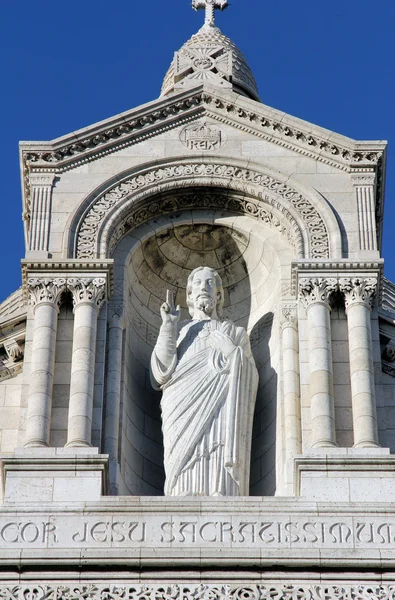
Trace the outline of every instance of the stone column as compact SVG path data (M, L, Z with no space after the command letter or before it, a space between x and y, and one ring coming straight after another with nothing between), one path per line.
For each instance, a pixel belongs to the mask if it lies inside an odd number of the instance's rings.
M337 288L337 280L330 278L300 279L300 297L307 310L309 335L310 403L311 407L312 447L331 447L336 446L335 419L333 391L333 377L329 299L331 295Z
M371 330L371 310L377 287L377 278L353 278L351 279L340 279L340 289L344 295L345 299L349 338L349 351L354 437L354 447L378 447L378 436L373 358Z
M285 441L286 460L291 461L295 456L301 452L301 419L300 396L299 355L297 316L297 307L293 304L285 304L282 308L283 321L282 326L283 379L284 405Z
M97 324L98 313L105 299L106 287L106 278L80 278L68 280L68 289L72 292L74 305L74 325L69 407L67 447L80 447L91 445L95 363Z
M108 331L108 345L107 356L105 417L104 430L104 453L110 455L110 461L117 461L118 457L118 445L120 418L120 405L122 373L122 350L124 325L123 306L109 306Z
M33 307L34 315L34 323L32 349L32 356L26 425L26 447L32 447L49 446L51 418L53 385L58 315L61 297L66 288L66 281L62 279L53 280L47 279L32 279L28 279L29 297L29 304Z

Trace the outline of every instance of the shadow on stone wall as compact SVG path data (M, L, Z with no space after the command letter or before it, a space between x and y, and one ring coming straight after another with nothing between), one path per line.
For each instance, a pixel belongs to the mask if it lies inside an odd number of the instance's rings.
M250 338L253 353L260 377L254 418L251 461L250 495L256 496L261 495L270 496L275 494L276 488L276 447L278 375L272 367L269 343L272 334L274 314L270 312L264 315L256 324L251 331Z

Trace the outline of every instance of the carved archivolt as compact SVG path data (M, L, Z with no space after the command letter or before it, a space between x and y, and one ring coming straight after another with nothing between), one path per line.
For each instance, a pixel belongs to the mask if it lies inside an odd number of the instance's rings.
M323 217L311 200L289 185L273 176L227 164L207 163L197 161L153 168L126 178L95 198L80 221L72 230L77 232L73 246L75 257L83 259L107 256L127 230L163 213L181 209L177 204L169 205L147 202L147 199L165 191L179 188L201 186L222 188L244 192L246 198L229 206L231 202L231 195L223 195L223 201L227 196L226 205L216 207L220 209L227 209L270 221L271 225L281 229L284 225L276 222L269 207L274 207L284 215L289 224L282 233L291 238L299 257L309 256L315 259L325 259L330 257L330 246L328 230ZM195 209L207 208L203 200L199 205L187 206L182 208ZM302 236L306 247L302 248ZM251 195L256 200L250 200ZM294 234L289 233L293 229Z

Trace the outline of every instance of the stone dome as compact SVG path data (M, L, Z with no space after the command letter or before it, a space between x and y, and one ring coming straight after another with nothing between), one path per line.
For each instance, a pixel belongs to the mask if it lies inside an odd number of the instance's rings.
M162 85L161 96L165 96L175 91L193 87L202 82L207 81L220 87L229 89L260 102L256 82L244 56L234 43L215 26L205 24L200 30L189 39L175 55Z

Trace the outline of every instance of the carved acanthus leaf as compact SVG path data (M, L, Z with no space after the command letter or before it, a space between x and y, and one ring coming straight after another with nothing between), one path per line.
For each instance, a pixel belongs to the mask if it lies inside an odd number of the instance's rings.
M332 294L337 290L338 286L337 279L333 278L302 278L299 283L299 297L302 303L306 308L315 303L325 303L329 306L329 301Z
M56 278L52 279L46 278L28 278L29 305L35 307L38 305L43 303L52 304L59 308L61 304L62 295L66 290L66 279L62 278Z
M67 288L72 292L74 308L81 304L86 303L93 304L98 310L102 306L106 298L106 278L75 278L67 280Z
M368 277L370 278L341 278L339 281L339 289L344 295L346 308L355 303L363 303L369 308L373 307L373 302L376 295L378 282L377 278Z

